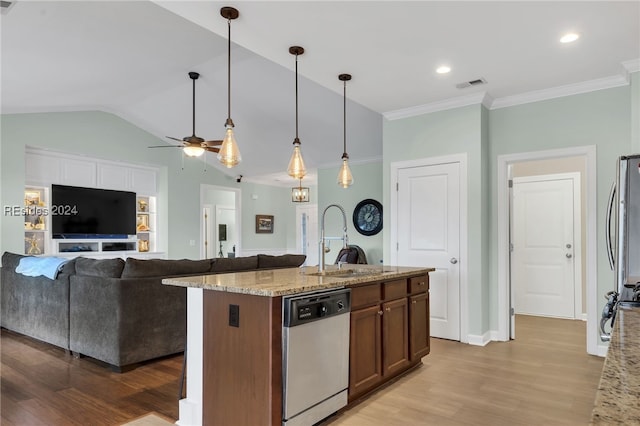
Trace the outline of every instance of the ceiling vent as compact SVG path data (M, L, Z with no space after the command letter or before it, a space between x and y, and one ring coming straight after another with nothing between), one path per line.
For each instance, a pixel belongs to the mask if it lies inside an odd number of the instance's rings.
M15 3L15 1L9 1L1 0L0 3L0 12L3 14L7 14L10 9L12 8Z
M478 78L480 79L469 80L471 81L464 82L457 84L456 83L456 88L461 89L469 87L483 85L483 84L487 84L487 81L483 78Z

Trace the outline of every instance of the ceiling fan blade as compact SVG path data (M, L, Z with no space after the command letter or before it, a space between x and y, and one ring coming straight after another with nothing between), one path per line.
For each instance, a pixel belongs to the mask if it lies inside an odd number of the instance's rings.
M146 148L183 148L183 146L169 145L164 145L162 146L150 146Z
M175 137L165 136L168 138L176 141L183 142L183 139L173 138Z
M204 149L209 152L212 152L217 153L221 150L219 148L209 147L205 147Z
M204 143L209 146L220 146L223 142L223 140L212 140L204 142Z

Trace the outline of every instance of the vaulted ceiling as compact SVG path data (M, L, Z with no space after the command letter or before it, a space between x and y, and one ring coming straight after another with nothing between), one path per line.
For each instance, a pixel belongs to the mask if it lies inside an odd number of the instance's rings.
M241 16L232 22L232 116L244 162L235 169L219 169L229 174L290 183L284 176L295 132L294 57L287 52L290 45L302 45L306 51L299 59L300 89L300 137L308 168L338 165L342 151L342 84L336 76L347 72L354 76L347 86L347 138L349 155L354 163L378 159L382 156L382 119L482 101L491 108L627 83L627 70L637 70L640 53L640 1L497 2L473 1L237 1L227 2L201 1L17 1L2 16L1 113L91 110L111 111L167 141L166 135L182 138L191 134L191 82L187 72L196 71L202 74L196 85L196 134L206 139L221 139L227 114L227 22L219 13L221 6L235 6ZM575 32L581 36L575 43L563 44L558 41L566 32ZM484 78L485 84L459 89L456 84ZM448 74L435 73L442 64L452 68Z

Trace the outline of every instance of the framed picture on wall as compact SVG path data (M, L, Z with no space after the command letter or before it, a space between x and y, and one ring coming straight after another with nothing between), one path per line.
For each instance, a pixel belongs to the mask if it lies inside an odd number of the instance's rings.
M255 232L258 233L273 233L273 229L274 217L273 215L256 215Z

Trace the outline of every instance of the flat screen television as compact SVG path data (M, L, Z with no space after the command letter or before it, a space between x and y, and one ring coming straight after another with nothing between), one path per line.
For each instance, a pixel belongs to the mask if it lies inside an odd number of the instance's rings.
M58 185L52 185L51 194L51 210L52 238L57 239L82 238L126 238L130 235L136 234L136 196L134 192L110 190Z

